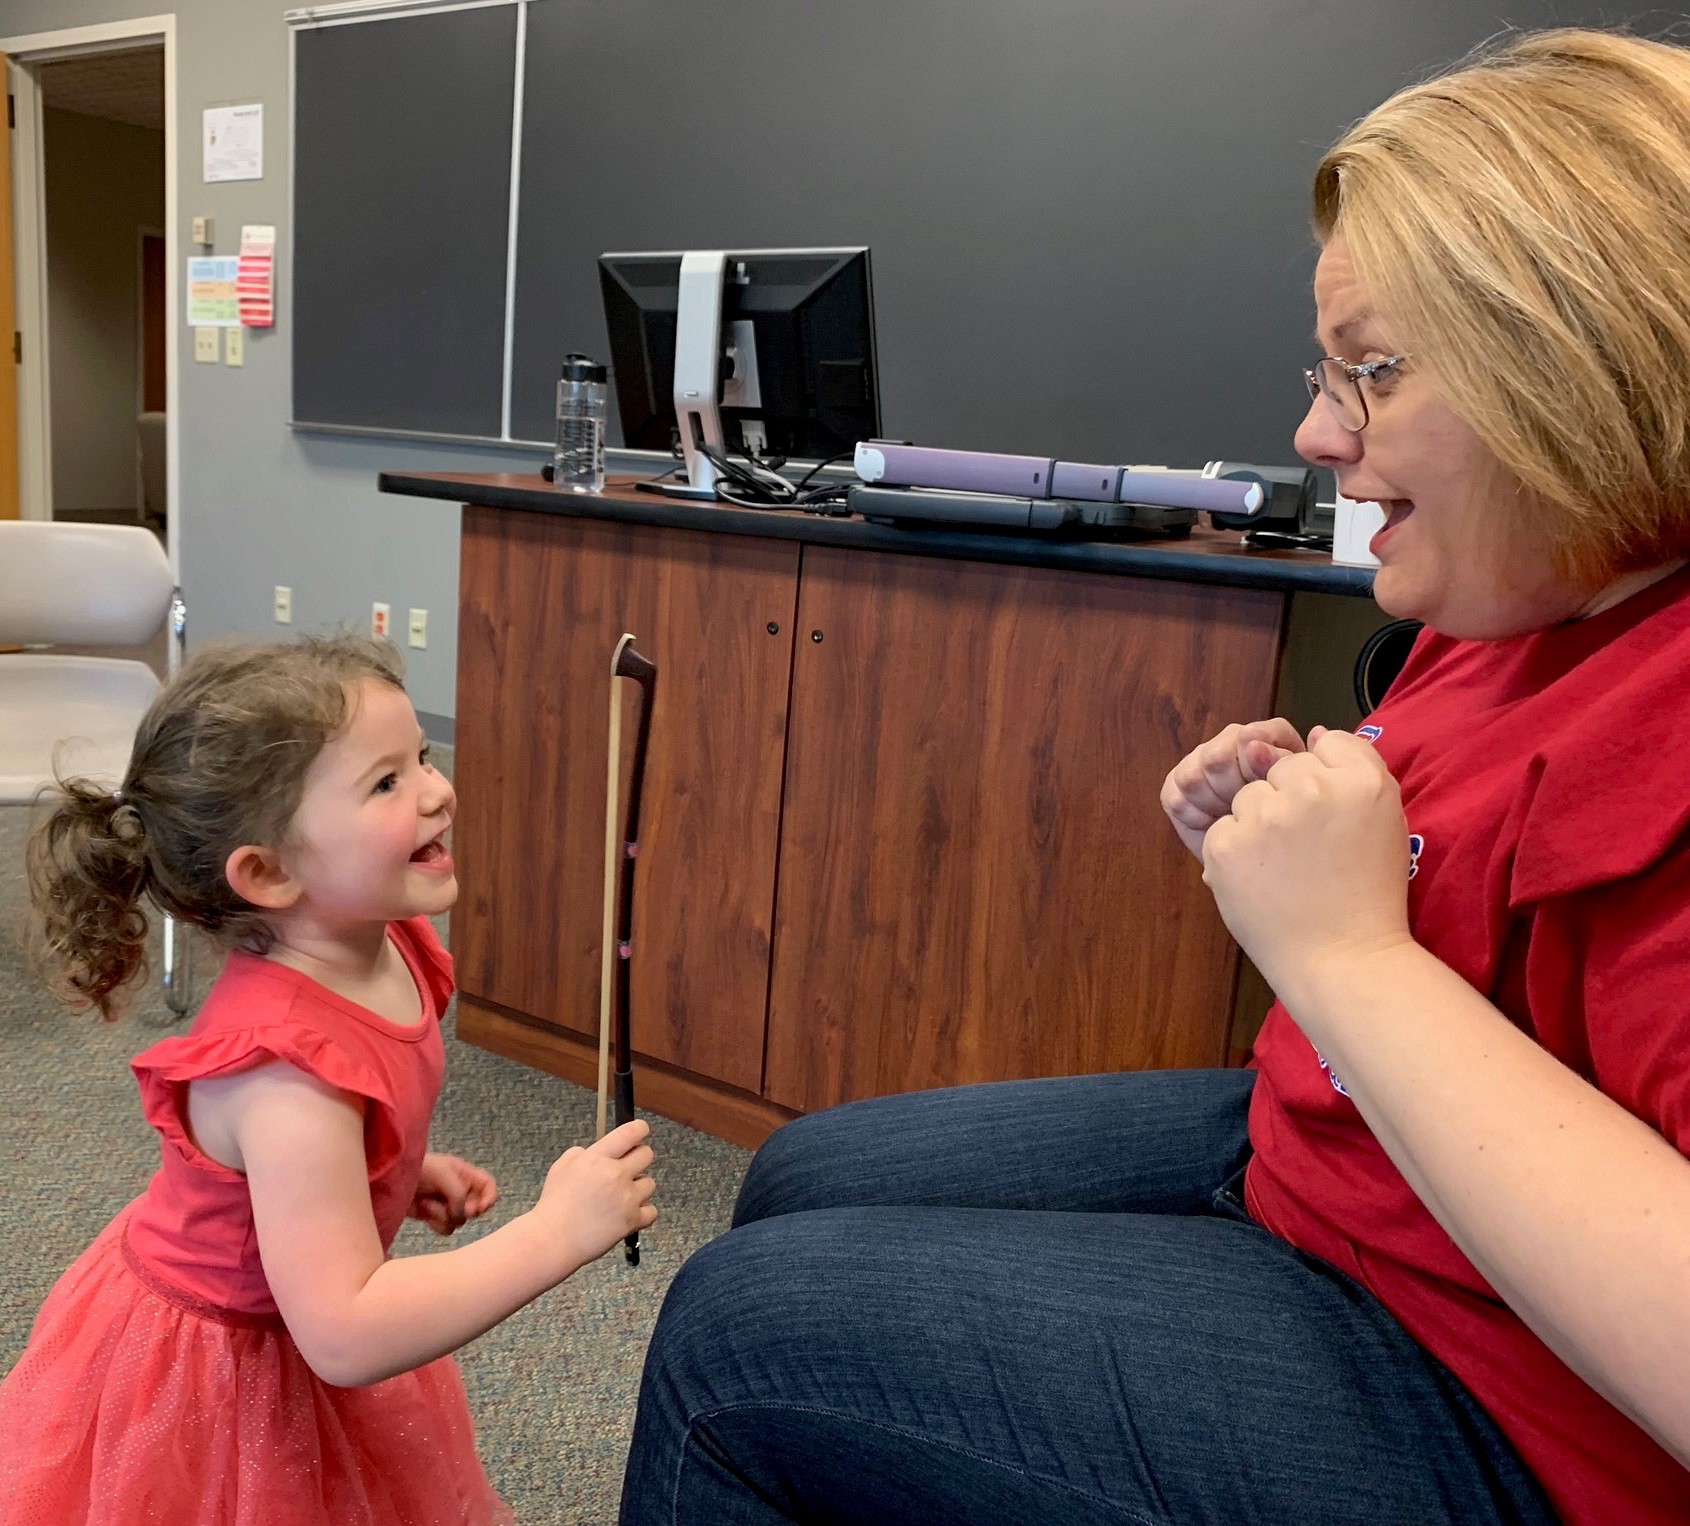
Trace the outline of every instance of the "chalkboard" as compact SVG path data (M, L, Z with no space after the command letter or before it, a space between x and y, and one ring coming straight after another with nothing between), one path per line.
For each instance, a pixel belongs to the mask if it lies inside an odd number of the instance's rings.
M516 48L516 7L499 6L302 29L295 33L293 421L319 424L491 437L501 435Z
M1307 404L1300 368L1314 357L1309 180L1324 149L1374 104L1508 27L1628 22L1645 33L1667 15L1544 0L707 0L522 0L521 4L327 29L300 37L297 416L500 438L498 352L504 329L506 156L517 34L524 54L508 437L549 440L558 363L571 350L609 358L595 260L604 251L867 245L872 253L884 434L923 443L1136 463L1293 462L1291 435ZM387 249L413 236L398 286L346 288L344 258L359 242L331 236L350 215Z
M557 360L569 350L607 351L593 260L606 250L867 244L872 254L884 434L934 445L1185 466L1216 458L1293 462L1291 435L1308 402L1299 369L1314 357L1309 181L1321 153L1349 123L1416 75L1458 57L1502 26L1499 5L1463 0L839 0L820 5L769 0L548 0L530 7L513 380L513 433L545 439ZM1543 25L1556 7L1508 0L1510 22Z

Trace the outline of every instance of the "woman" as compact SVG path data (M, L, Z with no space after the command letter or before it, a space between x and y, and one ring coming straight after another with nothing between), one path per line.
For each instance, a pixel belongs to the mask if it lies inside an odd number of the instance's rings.
M1084 1077L877 1099L801 1120L778 1133L753 1162L730 1233L695 1257L673 1284L649 1354L623 1505L624 1522L1669 1521L1690 1512L1690 799L1682 779L1690 660L1690 54L1613 33L1540 34L1386 102L1326 155L1315 180L1320 360L1297 446L1351 497L1384 505L1377 601L1429 628L1363 734L1297 734L1282 720L1229 728L1173 768L1162 801L1235 935L1278 993L1249 1070Z

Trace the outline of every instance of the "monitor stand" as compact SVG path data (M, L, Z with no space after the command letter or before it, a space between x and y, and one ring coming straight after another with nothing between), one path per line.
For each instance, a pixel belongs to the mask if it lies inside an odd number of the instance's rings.
M687 483L662 484L660 490L674 497L715 500L719 473L698 447L702 444L722 453L724 446L718 403L721 345L721 317L726 256L725 251L690 251L683 253L679 278L673 399L687 472Z
M715 501L719 495L713 481L709 486L696 486L690 483L668 482L640 484L651 491L667 496L683 499L705 501ZM705 462L706 469L714 479L714 470Z

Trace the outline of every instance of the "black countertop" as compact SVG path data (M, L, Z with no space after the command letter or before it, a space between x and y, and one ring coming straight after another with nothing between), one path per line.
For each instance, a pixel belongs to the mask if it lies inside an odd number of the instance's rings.
M1102 540L942 527L913 528L785 510L756 510L666 497L634 490L630 478L613 478L602 496L556 490L537 474L418 473L394 471L379 473L378 486L384 492L529 512L795 541L811 544L1179 581L1365 597L1371 593L1374 569L1336 565L1322 552L1247 549L1240 534L1199 528L1183 539Z

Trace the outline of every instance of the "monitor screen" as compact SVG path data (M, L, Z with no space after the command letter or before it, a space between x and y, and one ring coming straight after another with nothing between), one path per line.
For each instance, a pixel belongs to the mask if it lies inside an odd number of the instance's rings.
M725 262L721 318L722 359L718 395L724 442L731 452L745 452L748 433L761 454L820 460L849 452L857 441L881 434L869 256L867 248L730 251ZM670 451L678 438L673 392L680 253L605 254L599 262L614 387L625 448Z

